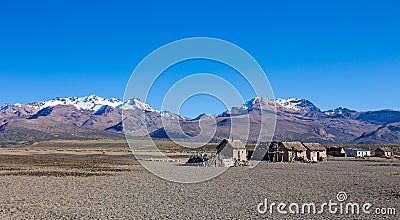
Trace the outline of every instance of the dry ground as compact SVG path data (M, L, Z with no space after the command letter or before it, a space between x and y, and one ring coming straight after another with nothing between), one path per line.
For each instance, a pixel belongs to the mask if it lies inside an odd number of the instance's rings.
M390 160L374 158L366 159L337 159L317 164L263 163L252 169L244 167L232 168L213 180L196 184L178 184L161 179L145 170L133 157L129 152L107 152L91 151L81 152L56 150L38 151L31 150L23 151L0 150L0 219L23 219L28 218L53 219L90 218L103 219L107 218L148 219L290 219L298 218L303 219L370 219L374 218L399 219L399 212L394 215L345 215L325 213L321 215L286 215L275 213L259 214L256 206L266 198L271 202L298 203L310 202L319 203L336 201L336 194L341 191L347 192L348 201L363 203L367 202L372 203L373 207L396 208L400 213L400 163L398 159Z

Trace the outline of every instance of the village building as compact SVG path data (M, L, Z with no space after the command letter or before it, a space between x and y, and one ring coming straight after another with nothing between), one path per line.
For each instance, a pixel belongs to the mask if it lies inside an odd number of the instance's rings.
M283 156L284 152L278 150L279 146L279 142L272 142L268 147L267 152L264 158L264 159L268 161L273 162L283 161Z
M348 157L367 157L371 156L370 150L365 149L361 148L348 148L347 150L346 148L346 153Z
M346 152L344 148L342 147L334 146L330 146L332 147L328 147L326 150L327 155L335 157L346 157Z
M253 147L248 147L247 150L247 159L250 160L260 161L263 160L268 160L268 153L271 143L272 142L260 142L257 146Z
M262 160L265 160L271 162L281 162L283 161L284 151L280 150L279 151L279 146L280 142L265 142L260 144L258 147L258 148L263 150L264 154L264 156Z
M392 148L388 147L380 147L375 150L375 156L380 157L392 157L394 156Z
M311 161L315 162L322 161L326 160L327 156L326 152L326 148L321 144L317 143L303 143L306 149L306 158Z
M232 158L239 161L247 161L247 151L245 146L240 140L224 139L217 147L217 154L223 155L223 156Z
M311 143L291 142L275 142L262 142L258 144L253 153L253 159L258 158L255 160L265 160L271 162L283 162L300 161L309 162L313 161L315 162L319 161L323 161L327 159L326 148L322 145L318 143Z
M304 160L307 156L306 152L307 150L304 145L300 142L278 142L274 143L277 144L275 156L278 162L279 161L288 162ZM273 149L276 146L272 146Z

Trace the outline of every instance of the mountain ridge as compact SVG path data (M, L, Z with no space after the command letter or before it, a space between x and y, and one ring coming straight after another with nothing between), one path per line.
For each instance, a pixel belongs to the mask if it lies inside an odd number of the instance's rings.
M279 140L330 143L400 143L399 133L400 127L400 111L392 110L365 111L361 112L342 107L326 111L322 111L309 100L300 98L276 99L272 100L259 97L255 97L239 106L233 107L218 115L201 114L194 118L189 118L167 111L160 112L139 99L133 98L124 102L115 98L104 98L94 95L81 97L57 98L51 100L24 104L5 104L0 107L0 141L4 139L5 134L14 132L17 136L18 128L31 129L31 133L39 133L47 138L59 138L61 129L54 133L47 127L51 121L58 122L57 126L66 126L66 131L73 131L69 126L77 126L76 132L84 134L86 129L93 131L98 131L103 135L109 137L108 133L122 133L126 117L133 118L131 126L136 137L149 135L154 138L168 138L165 134L179 134L174 129L180 128L187 135L194 137L201 131L199 124L201 120L206 130L217 126L215 141L229 136L229 128L231 120L241 118L242 115L249 115L251 127L257 126L260 122L260 111L276 112L276 126L274 139ZM170 132L166 132L163 122L173 128ZM74 137L74 132L69 133L62 136L69 137ZM33 121L34 126L29 128L29 120ZM184 138L181 134L178 138Z
M7 103L3 104L0 108L0 113L4 113L16 107L24 106L38 110L48 107L53 107L57 105L74 105L79 110L90 110L97 111L104 106L108 106L116 108L127 109L132 108L133 106L143 110L152 111L159 111L154 109L153 107L137 98L132 98L126 101L125 102L117 98L105 98L95 95L90 95L81 97L73 96L65 98L57 97L53 99L45 101L39 101L22 104L18 103L13 104ZM346 107L338 107L333 109L322 111L309 100L302 98L276 98L273 100L267 99L260 97L256 97L238 106L233 106L232 108L250 109L252 105L256 100L261 99L272 101L288 109L299 111L305 109L313 111L318 110L328 115L340 115L357 112L361 113L366 112L370 113L373 112L385 111L400 112L400 110L390 109L372 110L360 111L352 110ZM207 113L201 113L199 116ZM181 116L187 118L189 117Z

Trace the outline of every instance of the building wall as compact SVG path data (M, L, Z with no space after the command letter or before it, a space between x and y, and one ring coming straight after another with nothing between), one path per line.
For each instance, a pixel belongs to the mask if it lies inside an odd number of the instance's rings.
M370 151L358 151L357 154L362 157L367 156L371 156Z
M306 151L298 152L286 150L284 150L284 154L283 158L284 162L291 162L293 159L294 155L298 155L296 156L299 157L307 158L307 156Z
M392 152L388 151L384 151L380 149L377 149L375 152L375 156L379 157L386 156L384 157L389 157L393 156Z
M380 157L384 156L384 152L382 150L378 149L376 150L375 151L375 156Z
M236 159L242 160L243 161L247 161L247 150L245 149L233 149L233 148L229 146L225 146L220 153L222 155Z
M310 156L312 156L307 158L310 160L318 162L316 161L322 161L326 160L327 156L327 155L326 151L310 151Z
M222 155L227 156L225 157L230 157L234 158L233 151L233 149L231 147L227 146L225 146L220 153Z
M370 151L359 150L347 149L346 152L347 156L352 157L357 157L355 156L361 157L370 156L370 154L371 156Z
M347 156L350 157L356 157L357 156L357 152L351 149L347 149L346 152Z
M345 157L346 155L346 151L342 148L341 148L337 150L330 150L328 151L327 149L326 154L328 155L338 157Z
M233 158L236 159L243 161L247 161L247 154L246 149L233 149Z
M307 156L306 151L301 151L303 152L297 152L297 156L300 157L307 158Z
M326 150L325 151L321 151L320 154L320 161L325 161L327 159L327 155Z

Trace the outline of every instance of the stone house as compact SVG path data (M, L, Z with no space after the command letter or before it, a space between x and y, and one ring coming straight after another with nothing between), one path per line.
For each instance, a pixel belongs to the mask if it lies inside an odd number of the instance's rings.
M316 162L326 160L327 156L326 152L326 148L321 144L317 143L303 143L303 144L307 150L306 151L306 156L308 160Z
M229 157L240 161L247 161L247 151L245 146L240 140L224 139L217 147L217 154L224 155L225 157Z
M307 158L306 150L307 152L307 150L304 145L300 142L277 142L277 150L276 148L277 154L276 158L277 156L278 161L289 162L300 160Z
M375 156L380 157L392 157L394 156L392 148L388 147L380 147L375 150Z

